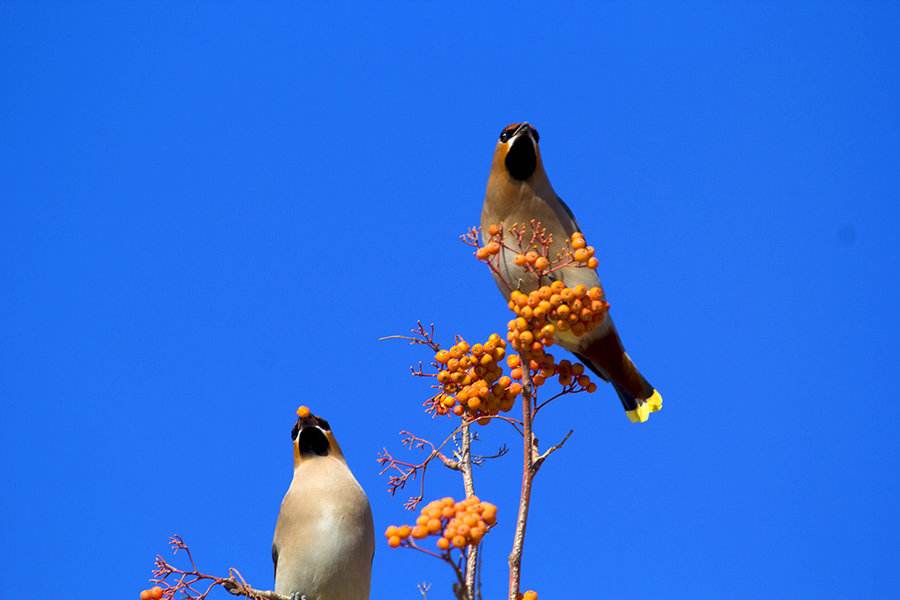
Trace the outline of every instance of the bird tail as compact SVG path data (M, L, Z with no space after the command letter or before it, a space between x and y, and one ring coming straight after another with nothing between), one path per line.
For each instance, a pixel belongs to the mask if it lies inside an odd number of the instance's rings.
M641 374L624 350L615 328L611 327L604 335L593 340L575 355L596 374L613 385L630 421L636 423L642 423L648 421L650 413L658 411L662 408L662 396Z

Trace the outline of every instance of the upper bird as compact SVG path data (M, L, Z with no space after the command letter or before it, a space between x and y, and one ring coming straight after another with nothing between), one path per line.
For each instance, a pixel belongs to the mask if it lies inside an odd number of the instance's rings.
M482 237L487 243L489 227L493 224L502 226L505 243L512 225L539 221L554 238L550 250L554 255L562 250L573 233L580 230L572 212L553 190L542 163L538 131L527 122L511 124L501 131L494 153L481 216ZM572 352L594 372L613 385L631 422L644 422L662 406L662 397L637 369L625 351L612 319L608 315L601 324L585 335L577 337L569 332L557 332L557 339L561 346ZM537 288L537 281L514 263L515 253L503 248L500 254L498 273L493 273L499 288L508 300L512 291L502 280L510 283L514 289L527 293ZM581 284L589 288L601 285L595 269L570 267L554 272L551 278L560 279L568 288Z
M307 407L299 407L297 420L291 433L294 458L294 474L289 488L283 499L275 530L272 550L275 567L275 591L297 599L316 600L368 600L370 595L371 566L374 553L374 534L372 514L366 495L350 470L327 421L310 413Z

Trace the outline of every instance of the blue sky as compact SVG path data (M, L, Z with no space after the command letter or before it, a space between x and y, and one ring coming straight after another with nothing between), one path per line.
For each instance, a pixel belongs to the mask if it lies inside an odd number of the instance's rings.
M290 431L295 406L305 403L329 419L373 505L377 529L409 518L378 475L374 457L382 447L399 450L399 429L437 437L450 426L418 411L428 390L406 370L421 354L402 344L378 343L377 336L405 331L418 319L437 322L439 335L477 338L502 329L509 316L488 274L455 238L478 219L492 148L502 125L522 119L537 124L551 182L573 209L601 259L600 272L628 351L667 401L645 427L628 424L610 387L549 409L538 433L549 442L574 426L576 436L539 474L525 557L525 583L547 598L888 598L900 587L900 465L896 392L900 249L897 233L900 141L900 8L888 3L698 4L674 7L638 3L441 7L210 3L132 4L7 2L0 6L0 331L0 397L3 408L0 580L35 597L56 596L75 585L95 585L113 598L137 596L170 532L184 534L206 570L237 566L254 585L271 587L270 541L281 496L291 477ZM486 597L501 598L517 487L516 453L477 472L479 493L499 503L501 524L487 539ZM388 549L379 538L372 598L415 598L415 583L430 580L445 599L443 568L423 556ZM429 483L432 495L461 494L461 484L442 473ZM484 430L485 451L517 441L505 428Z

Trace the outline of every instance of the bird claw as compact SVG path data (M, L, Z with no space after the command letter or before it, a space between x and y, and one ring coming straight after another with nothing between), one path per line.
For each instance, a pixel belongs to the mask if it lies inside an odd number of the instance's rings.
M290 595L291 600L309 600L307 596L298 592L295 592Z

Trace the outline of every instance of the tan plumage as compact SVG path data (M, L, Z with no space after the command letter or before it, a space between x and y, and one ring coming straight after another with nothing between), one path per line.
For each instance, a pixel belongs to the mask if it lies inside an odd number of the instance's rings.
M513 223L527 224L534 219L540 221L553 236L552 256L558 253L572 233L580 230L571 211L553 190L542 162L537 131L527 123L517 123L504 128L495 149L481 216L481 226L485 240L490 225L499 224L508 232ZM649 413L661 409L662 398L640 373L625 352L618 331L608 315L602 324L579 339L569 332L557 331L557 339L562 346L575 354L599 376L612 383L630 419L636 422L647 421ZM502 279L495 274L498 286L508 300L511 290L502 281L510 282L514 288L527 293L536 288L536 281L514 262L514 254L503 248L500 255L499 269ZM599 286L600 282L595 270L571 267L553 274L571 288L582 283L588 287Z
M282 502L273 539L273 560L275 564L275 592L287 595L301 595L308 600L369 600L371 565L374 552L374 533L372 515L366 495L350 470L327 422L319 417L308 415L298 419L292 434L294 449L294 476Z

